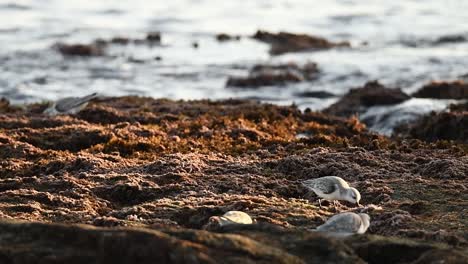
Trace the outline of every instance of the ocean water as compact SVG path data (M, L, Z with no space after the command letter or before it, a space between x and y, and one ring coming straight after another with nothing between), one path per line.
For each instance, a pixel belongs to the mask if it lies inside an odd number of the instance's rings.
M95 92L110 96L137 95L178 99L221 98L253 98L282 105L296 103L299 107L320 110L336 101L351 88L360 86L370 80L377 80L391 87L400 87L410 94L432 80L453 80L468 72L468 41L435 44L439 37L458 35L468 39L468 1L452 0L398 0L394 1L372 0L298 0L280 1L258 0L241 1L187 0L158 1L128 0L113 1L69 0L0 0L0 97L6 97L14 103L25 103L55 99L66 96L77 96ZM252 64L294 62L301 64L310 61L318 63L321 72L319 80L258 89L245 89L225 88L227 77L246 75ZM303 33L321 36L334 41L349 40L353 48L310 52L292 53L272 57L268 52L269 46L249 38L257 29ZM91 58L64 58L51 47L57 42L74 43L88 43L98 38L110 38L118 36L141 38L154 30L162 33L162 46L133 45L108 47L107 56ZM378 107L367 113L366 118L396 110L397 121L413 118L415 114L442 109L451 101L427 100L413 100L396 107L382 109ZM304 91L327 91L338 95L329 99L305 98L296 95ZM215 38L216 33L238 34L244 37L239 41L219 43ZM381 124L374 129L389 133L388 128ZM191 46L195 41L200 46L196 49ZM404 112L399 120L399 109ZM163 60L154 60L159 55Z

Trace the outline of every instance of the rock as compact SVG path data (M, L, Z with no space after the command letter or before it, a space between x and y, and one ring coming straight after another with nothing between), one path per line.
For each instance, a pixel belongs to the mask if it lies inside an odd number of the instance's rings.
M99 98L77 115L52 117L29 111L31 105L0 116L0 218L65 224L42 224L0 225L0 257L30 260L34 261L68 263L69 256L79 263L105 262L108 252L123 262L131 258L144 263L146 256L159 257L161 263L167 258L188 262L199 257L215 263L230 261L240 263L273 262L340 263L361 263L386 257L384 252L365 253L367 247L411 254L413 261L428 259L424 255L445 257L444 249L461 256L460 249L468 245L468 234L463 228L466 203L466 176L468 172L468 149L462 143L433 143L412 139L390 138L370 132L355 118L348 119L310 111L302 112L295 106L281 106L236 99L215 101L207 100L177 101L144 97L127 96ZM346 179L361 192L363 207L359 208L341 202L335 209L328 206L318 207L314 196L310 197L299 184L302 180L333 174ZM345 211L369 214L372 220L368 233L377 237L360 237L359 241L351 242L328 239L308 231L322 224L331 215ZM202 228L210 218L228 211L244 211L258 222L246 228L219 229L214 233L193 230ZM416 249L386 240L394 237L417 244ZM76 226L71 223L110 227L106 229ZM429 242L435 240L442 244L441 249ZM378 242L384 246L370 246ZM135 233L135 228L146 228Z
M226 86L230 87L251 88L265 86L284 85L288 83L292 83L312 80L317 78L319 72L316 63L307 63L303 66L299 66L293 62L288 64L272 65L255 65L250 71L248 77L230 77L227 81Z
M450 104L447 111L433 112L422 116L410 123L404 123L397 126L394 131L394 135L404 138L415 138L431 142L442 140L451 140L466 143L468 142L468 103ZM437 98L455 98L459 99L468 94L468 85L462 82L455 82L453 83L433 83L425 86L416 93L415 95Z
M459 34L455 34L451 35L443 35L438 37L432 38L405 38L401 40L402 44L412 48L427 47L431 47L449 44L460 43L466 42L468 40L467 35Z
M462 81L457 81L453 82L433 82L424 86L411 96L422 98L448 99L468 99L468 84Z
M300 97L311 98L323 98L321 99L335 97L336 95L332 93L325 91L304 91L306 92L296 93L296 96Z
M128 263L189 263L304 263L301 259L276 248L271 247L241 236L225 234L215 234L207 232L188 230L184 232L165 233L161 231L140 229L109 229L97 228L81 225L74 225L68 226L57 224L31 223L7 221L1 221L0 228L3 238L0 242L0 251L1 259L6 263Z
M10 104L9 100L6 100L8 99L2 97L1 99L0 97L0 113L2 114L9 113L20 112L21 110L21 108L17 106L14 106Z
M297 34L285 32L271 33L266 31L258 30L252 37L257 40L265 42L271 45L270 53L274 55L279 55L284 53L293 52L308 51L328 49L332 48L341 47L350 47L350 42L340 42L334 43L320 37L312 36L304 34Z
M131 41L131 39L127 37L115 37L111 39L110 42L114 44L126 45L130 43Z
M161 41L161 33L159 32L151 32L149 33L148 33L146 37L146 41L151 42L160 43Z
M83 56L87 57L94 56L101 56L105 55L105 53L104 46L96 43L88 44L69 44L59 43L55 45L55 46L62 55L71 56Z
M324 110L323 111L324 113L338 116L347 117L364 112L366 108L379 105L390 105L399 104L411 98L399 89L393 89L385 87L376 81L366 83L363 88L356 88L352 89L337 102Z
M456 43L465 42L467 41L467 37L463 35L458 35L454 34L456 35L448 35L442 36L436 39L432 44L435 45L439 45L451 43Z
M225 33L220 33L215 36L217 41L222 42L234 40L238 40L237 41L241 39L241 36L237 35L229 35Z
M162 37L160 32L148 32L144 38L134 38L123 36L117 36L110 39L96 39L94 42L95 45L101 46L105 46L111 44L122 45L135 44L139 44L158 45L161 43Z
M420 262L424 259L429 260L428 256L435 256L438 258L432 260L436 263L461 263L468 260L467 252L463 252L452 249L449 249L437 244L428 244L420 243L406 239L378 237L370 235L366 235L364 236L355 236L346 240L346 241L353 248L357 255L363 259L368 263L380 263L384 264L403 263L432 263L430 262ZM459 258L454 259L453 255Z
M288 231L276 228L248 226L251 228L231 226L231 232L240 234L216 233L186 229L159 229L155 230L136 228L100 228L83 225L67 225L47 223L22 222L7 220L1 220L0 229L3 238L0 242L0 259L6 263L148 263L230 263L379 263L427 263L422 260L429 260L446 261L443 263L464 263L468 258L464 252L443 247L439 245L399 239L374 236L355 236L343 241L331 239L309 231Z
M423 116L419 119L409 124L403 124L395 128L394 134L406 138L415 138L427 141L447 140L451 140L468 143L468 112L443 112L439 113L433 112L428 115Z
M449 105L449 110L452 112L461 112L468 111L468 102L464 102L466 103L454 104Z

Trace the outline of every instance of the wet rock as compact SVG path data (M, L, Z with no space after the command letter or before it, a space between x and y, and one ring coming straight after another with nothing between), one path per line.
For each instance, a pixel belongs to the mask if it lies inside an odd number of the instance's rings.
M105 52L104 45L100 45L99 43L85 44L69 44L59 43L55 45L55 47L62 55L71 56L82 56L86 57L95 56L101 56L105 55Z
M300 97L311 98L322 98L320 99L335 97L336 95L332 93L325 91L304 91L306 92L296 93L296 96Z
M433 112L427 115L423 116L417 120L409 124L403 124L395 128L394 134L402 137L411 138L415 138L428 141L447 140L453 140L468 143L468 112L445 112L437 113Z
M449 110L452 112L461 112L468 111L468 102L464 102L466 103L455 104L451 104L449 107Z
M272 65L255 65L250 71L248 77L230 77L227 81L226 86L231 87L255 87L279 85L284 85L288 83L292 83L313 80L317 78L319 72L316 63L307 63L303 66L299 66L293 62L288 64Z
M379 105L391 105L398 104L411 98L400 89L394 88L388 88L382 85L377 81L367 82L362 88L356 88L352 89L337 102L324 110L323 113L346 117L365 112L364 111L369 107Z
M135 44L141 44L158 45L161 43L162 37L160 32L148 32L144 38L134 38L123 36L118 36L108 39L98 39L94 41L95 44L99 46L103 46L104 47L110 44L122 45Z
M237 41L241 39L241 36L237 35L231 35L224 33L220 33L215 36L217 41L222 42L234 40L238 40Z
M456 34L454 35L448 35L442 36L437 39L434 41L433 42L434 45L439 45L451 43L456 43L465 42L468 40L466 36L462 35L458 35Z
M414 38L416 37L405 38L401 40L401 43L406 46L415 48L422 47L428 47L452 44L467 42L468 38L466 34L453 34L451 35L443 35L438 37L432 38Z
M468 84L461 81L457 81L453 82L433 82L429 84L424 86L419 90L411 96L422 98L448 99L468 99Z
M341 47L350 47L350 42L340 42L334 43L320 37L303 34L297 34L285 32L271 33L266 31L258 30L252 37L257 40L265 42L271 45L270 53L274 55L279 55L284 53L293 52L308 51L328 49L332 48Z
M11 105L9 101L5 98L1 97L3 98L0 98L0 112L1 114L10 113L18 112L21 110L20 107L14 106Z
M423 263L422 260L427 259L429 255L437 256L438 258L433 260L438 262L449 263L462 263L468 256L460 251L445 248L435 244L423 244L413 241L394 238L384 238L366 235L368 236L356 236L347 240L360 258L364 259L368 263L380 263L384 264L403 263ZM461 257L454 262L448 262L454 260L453 255Z
M131 39L127 37L115 37L111 39L110 42L114 44L126 45L130 43L131 41Z
M148 42L159 43L161 42L161 33L159 32L151 32L147 34L146 39Z

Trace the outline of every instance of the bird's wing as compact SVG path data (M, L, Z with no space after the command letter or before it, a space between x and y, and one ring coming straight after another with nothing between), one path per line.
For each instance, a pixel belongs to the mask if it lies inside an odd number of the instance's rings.
M315 188L317 188L321 190L324 194L330 194L336 191L338 188L335 181L333 181L327 178L320 178L322 179L317 179L317 181L315 183Z
M323 193L326 194L330 194L338 190L340 188L336 185L341 182L338 182L340 178L332 176L328 176L320 178L307 180L302 182L303 186L304 186L309 189L314 189L319 190Z
M88 102L97 96L97 92L83 97L74 97L64 98L56 102L56 110L60 112L66 112L70 110L80 106Z
M339 177L335 176L328 176L334 180L340 185L344 188L348 188L350 187L348 183L346 181Z

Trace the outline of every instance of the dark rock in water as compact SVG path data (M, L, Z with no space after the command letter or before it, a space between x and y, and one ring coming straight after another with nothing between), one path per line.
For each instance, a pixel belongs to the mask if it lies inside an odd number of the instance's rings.
M411 37L403 38L400 43L406 46L415 48L422 47L426 47L437 46L456 43L462 43L468 41L468 39L467 35L459 34L456 34L452 35L446 35L440 36L436 38L419 38Z
M159 229L155 230L136 228L100 228L83 225L66 225L47 223L22 222L3 220L0 224L0 229L3 238L0 242L0 259L4 263L153 263L280 263L288 264L313 263L384 263L428 263L420 261L435 257L438 263L466 263L468 258L464 252L434 244L400 239L375 236L355 236L345 240L336 240L307 230L301 231L288 231L280 228L251 225L247 227L235 226L230 233L216 233L186 229Z
M227 82L226 86L231 87L257 87L264 86L283 85L289 82L299 82L304 81L301 75L296 74L291 72L287 72L275 74L268 72L262 72L249 77L243 78L230 77Z
M115 37L111 39L110 42L114 44L118 44L125 45L129 44L132 40L130 38L126 37Z
M297 34L285 32L272 33L265 31L259 30L252 36L253 38L270 44L271 45L270 52L271 54L276 55L291 52L318 50L328 49L338 47L350 47L350 42L340 42L334 43L320 37L303 34Z
M332 93L325 91L306 91L304 92L296 93L296 96L300 97L311 98L326 98L335 97L336 95Z
M142 64L146 62L144 59L139 59L132 56L126 59L128 60L126 61L137 64Z
M161 42L161 33L159 32L151 32L147 34L146 39L147 41L152 42L157 42L157 43Z
M466 36L462 35L445 35L447 36L442 36L437 39L434 42L433 40L433 45L438 45L452 43L457 43L464 42L468 40Z
M382 85L377 81L367 82L362 88L356 88L352 89L337 102L324 110L322 111L325 113L343 117L347 117L364 112L368 107L380 105L391 105L398 104L411 98L398 88L388 88Z
M409 124L404 124L395 128L395 135L411 138L415 138L427 141L448 140L453 140L468 143L468 112L445 112L437 113L433 112L428 115L423 116L419 119Z
M41 76L43 77L37 77L33 79L32 78L32 82L37 83L35 84L43 85L47 84L47 77Z
M315 79L318 75L318 71L317 64L313 63L307 63L301 67L294 63L288 63L290 64L272 65L255 65L250 71L248 77L230 77L225 86L232 87L256 87L265 86L282 85L290 83L306 81Z
M419 90L411 96L422 98L448 99L468 99L468 84L462 81L455 81L453 82L433 82L424 86Z
M114 37L110 39L98 39L93 42L98 45L105 46L111 44L121 45L136 44L140 44L159 45L161 42L162 37L160 32L151 32L144 36L146 37L141 39L137 38L133 38L121 36Z
M11 113L17 112L21 110L20 108L16 106L12 106L8 100L2 97L1 99L0 97L0 114Z
M59 43L55 45L55 46L59 52L63 55L70 56L101 56L105 55L105 53L104 46L97 43L87 44L69 44Z
M466 103L455 104L451 104L449 107L449 110L453 112L460 112L467 111L468 113L468 102L464 102Z
M216 35L216 37L217 41L222 42L234 40L238 40L237 41L241 39L241 36L237 35L231 35L224 33L220 33Z

